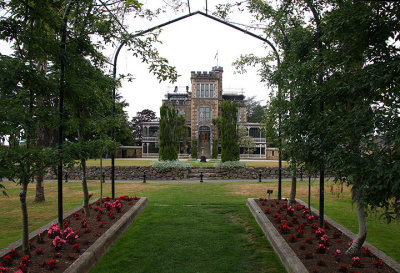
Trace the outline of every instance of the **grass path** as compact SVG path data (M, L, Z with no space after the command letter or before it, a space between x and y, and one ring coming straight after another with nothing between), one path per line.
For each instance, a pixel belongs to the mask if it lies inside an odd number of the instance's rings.
M243 204L243 198L229 196L224 184L197 184L185 186L179 185L173 185L169 187L167 195L160 192L154 192L149 197L149 204L135 222L110 250L96 266L92 272L235 272L285 272L278 258L258 227L247 209Z

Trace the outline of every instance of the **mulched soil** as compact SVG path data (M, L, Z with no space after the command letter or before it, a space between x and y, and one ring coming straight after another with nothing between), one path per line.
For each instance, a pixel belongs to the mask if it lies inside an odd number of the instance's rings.
M286 199L282 200L260 198L256 201L260 207L296 254L310 272L329 273L333 272L378 273L395 272L375 256L367 249L363 249L359 256L359 263L353 261L353 257L348 256L344 253L348 248L351 241L348 237L332 226L326 221L321 235L317 235L318 227L318 216L309 214L308 208L297 203L292 207L288 207L288 203ZM327 234L328 243L324 242L321 238L323 234ZM341 254L335 255L336 250L340 250Z
M24 256L21 247L9 253L10 258L0 257L0 273L7 272L63 272L83 253L127 211L136 204L139 198L135 197L122 196L117 198L122 206L119 210L118 206L118 202L115 203L109 196L90 205L90 216L85 218L84 208L76 212L68 218L64 219L64 227L60 230L65 231L66 227L70 227L78 237L72 236L59 250L52 245L53 239L57 236L49 235L47 230L42 233L42 241L38 235L30 241L31 255L28 260ZM66 239L67 234L63 232L59 238ZM2 267L7 267L7 271L2 271Z

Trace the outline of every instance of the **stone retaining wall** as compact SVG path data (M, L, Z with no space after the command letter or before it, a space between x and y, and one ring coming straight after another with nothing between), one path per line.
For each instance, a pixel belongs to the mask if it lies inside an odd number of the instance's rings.
M142 180L145 171L147 180L176 180L189 179L198 180L202 171L203 174L203 179L213 180L222 179L257 179L260 172L262 179L278 179L278 167L256 167L238 168L216 167L202 167L182 168L178 168L165 172L158 172L150 166L115 166L115 180ZM79 167L75 167L71 168L65 168L63 173L68 172L68 179L73 180L78 180L82 179L82 173ZM92 180L98 180L100 175L100 168L95 166L89 166L87 169L87 179ZM110 179L111 173L111 167L103 167L103 172L105 175L106 180ZM57 179L56 174L50 171L45 177L45 179L50 180ZM290 173L287 169L282 169L282 178L290 178Z

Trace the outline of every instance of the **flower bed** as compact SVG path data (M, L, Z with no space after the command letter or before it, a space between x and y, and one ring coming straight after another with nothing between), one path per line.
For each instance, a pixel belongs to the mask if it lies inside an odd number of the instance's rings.
M141 203L140 198L135 197L121 196L114 201L109 196L90 204L90 217L84 218L84 208L72 212L64 220L63 226L59 227L57 224L53 223L48 228L41 231L34 237L30 236L30 244L31 256L23 256L21 247L9 250L0 260L0 273L5 272L64 272L73 264L83 264L82 268L90 267L93 261L89 261L91 257L86 257L86 261L82 261L90 246L95 247L100 242L104 250L112 244L111 240L104 241L105 238L116 237L112 233L117 232L110 229L115 223L125 222L126 212L132 212L138 202ZM106 234L100 239L103 233L107 233ZM78 272L83 272L81 268Z
M318 227L318 215L311 213L309 209L303 204L297 203L292 207L288 206L287 200L279 200L260 198L258 199L249 199L248 204L260 225L260 218L266 219L263 223L262 227L267 236L278 253L282 261L289 272L358 272L366 273L373 272L399 272L388 266L382 259L376 257L368 247L365 247L362 252L358 257L350 257L344 254L346 250L351 243L351 239L340 230L326 220L323 229ZM249 202L255 200L256 212ZM277 241L275 237L279 237Z

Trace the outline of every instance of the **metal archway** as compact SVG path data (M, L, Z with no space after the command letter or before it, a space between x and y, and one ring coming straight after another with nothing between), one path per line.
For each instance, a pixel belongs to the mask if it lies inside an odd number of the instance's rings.
M171 24L179 21L199 14L213 20L228 26L251 36L257 39L261 40L269 45L274 52L277 59L278 67L280 64L280 59L278 51L275 47L269 40L242 28L232 24L213 16L208 14L201 11L196 11L169 21L164 23L140 32L130 35L130 39L143 35L152 31ZM120 51L125 44L127 43L128 39L124 39L121 43L117 49L114 57L113 68L113 76L116 80L117 66L117 62ZM115 155L112 153L111 172L112 196L113 199L115 199ZM281 176L282 170L281 151L281 147L279 147L279 172L278 195L278 199L281 199ZM114 102L113 109L113 115L115 115L115 104L116 90L114 87L113 94L113 98ZM278 93L280 93L280 88L278 85ZM113 131L113 138L115 141L115 136ZM280 136L280 129L279 131L279 138Z

